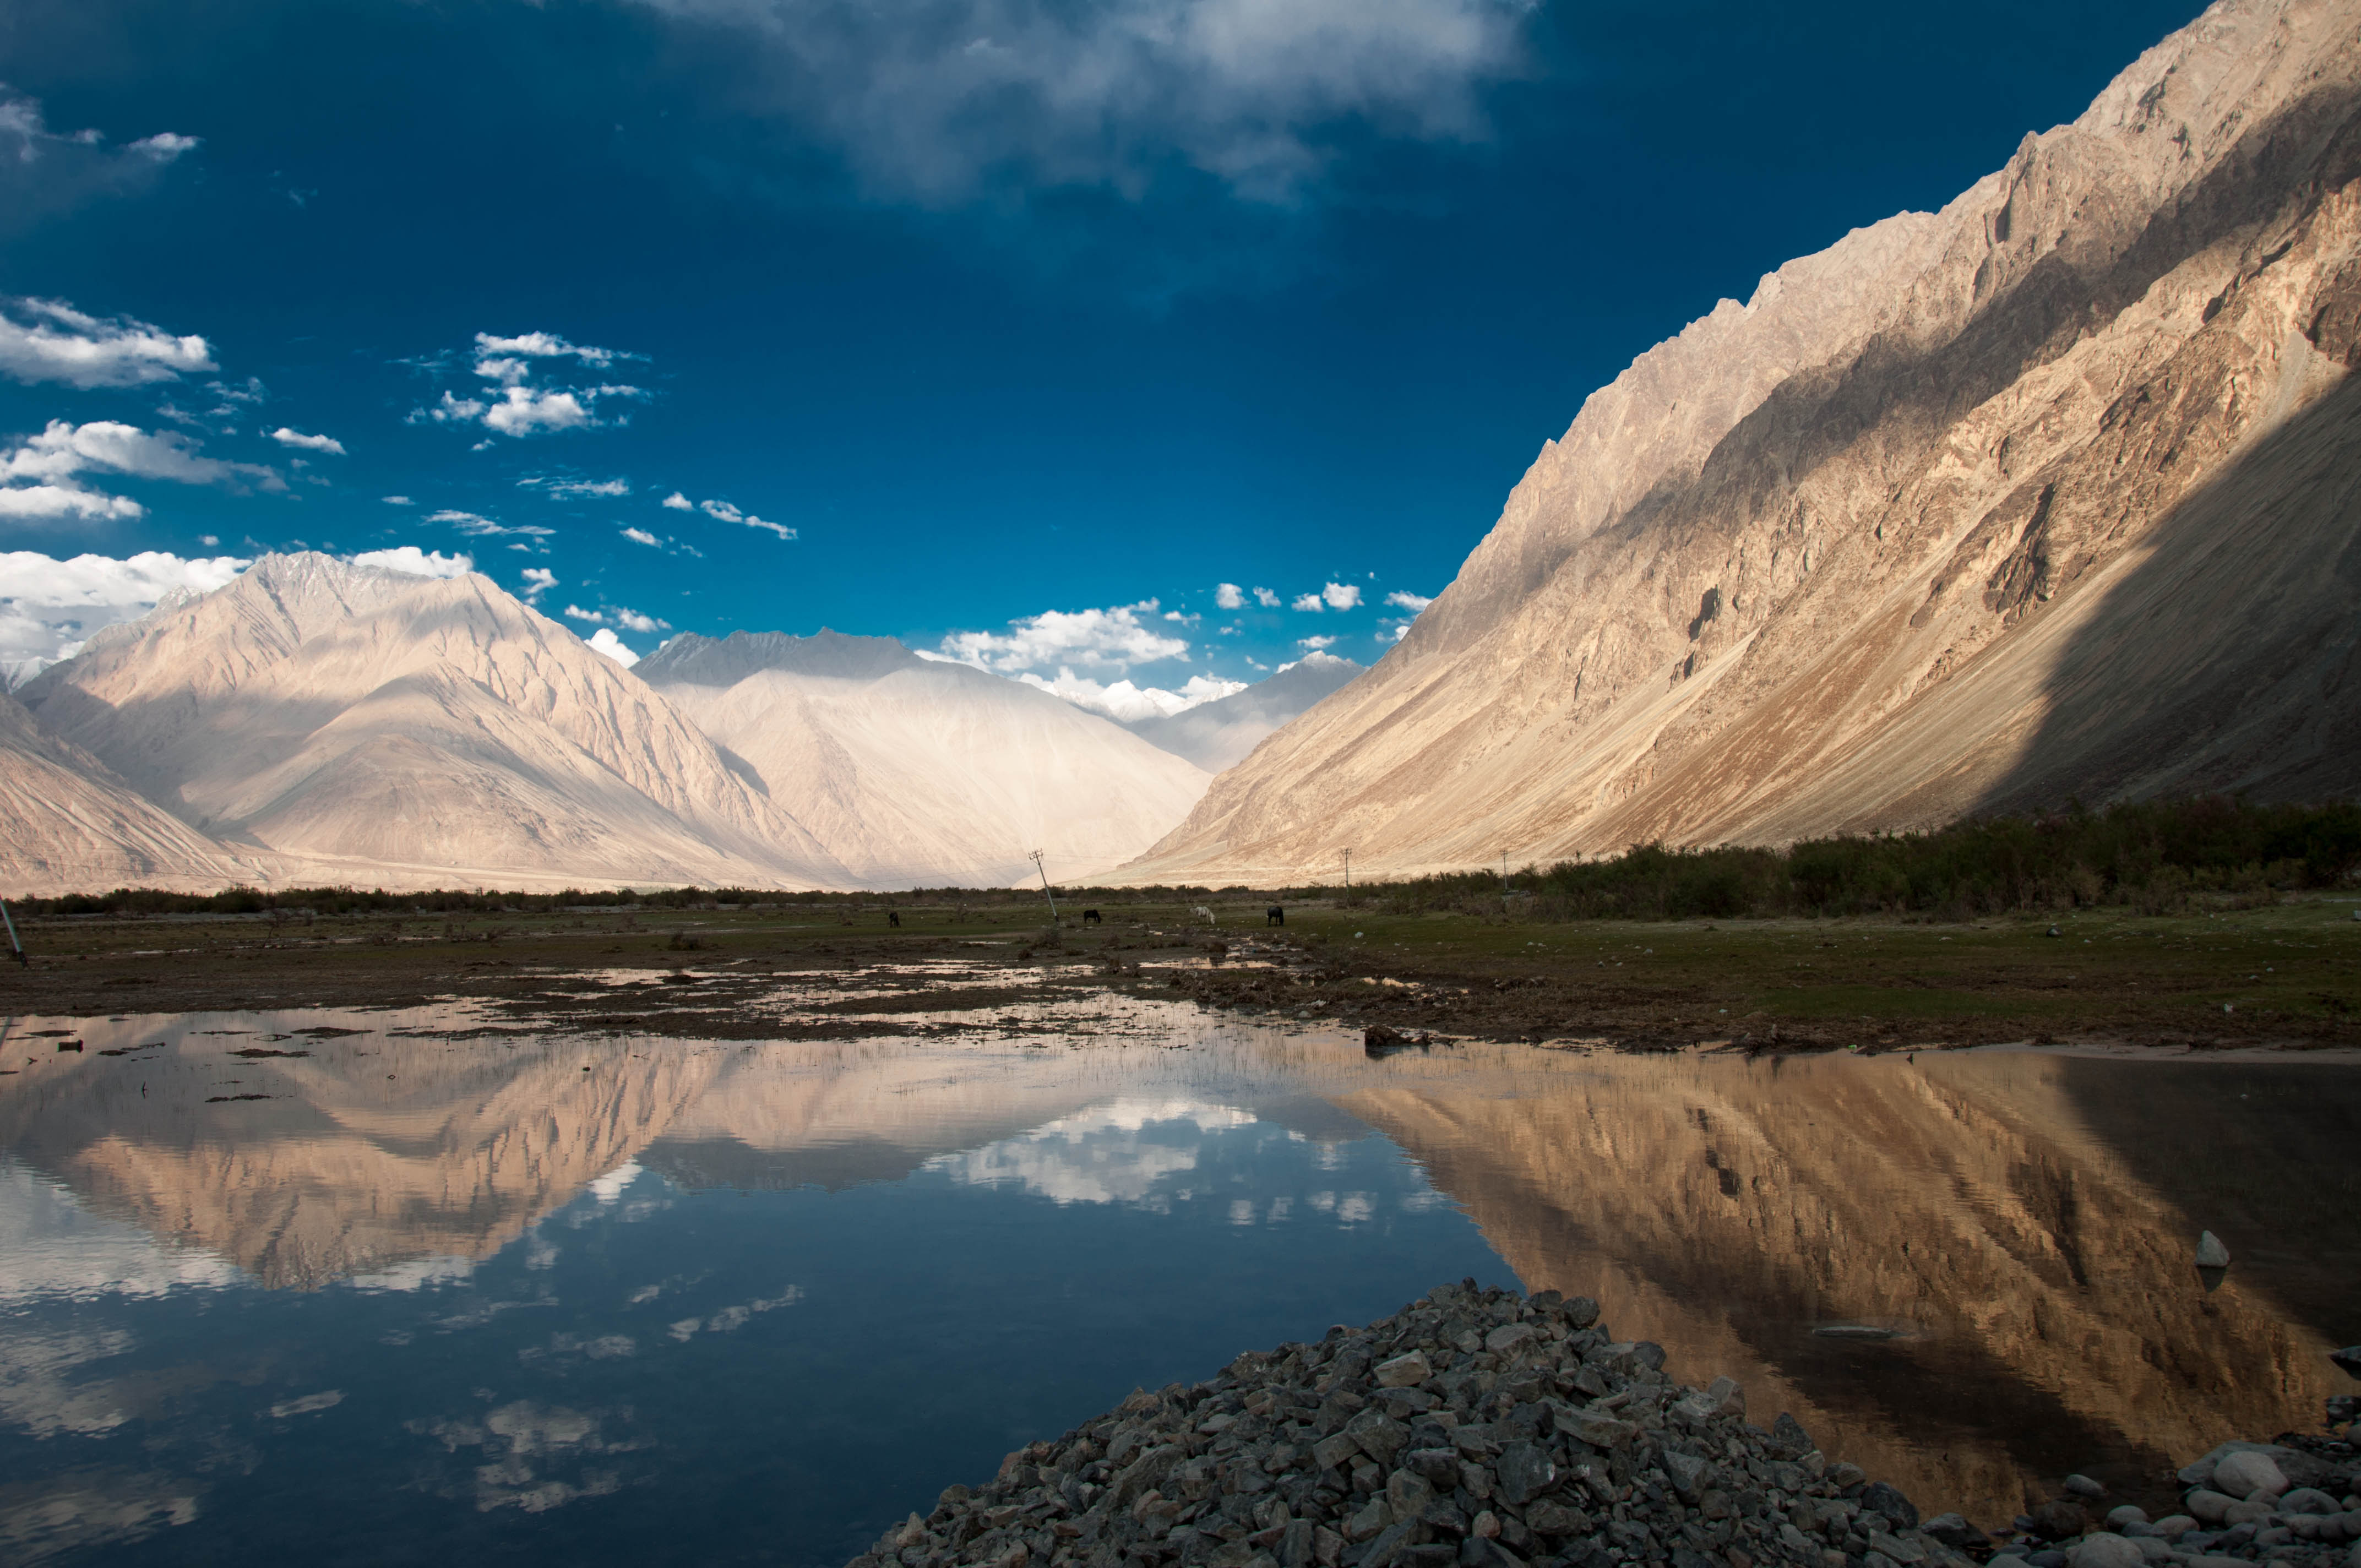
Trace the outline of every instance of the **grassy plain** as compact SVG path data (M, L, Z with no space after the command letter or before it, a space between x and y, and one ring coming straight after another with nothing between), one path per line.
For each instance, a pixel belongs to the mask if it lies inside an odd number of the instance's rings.
M1493 1038L1587 1038L1642 1047L1731 1039L1756 1047L1939 1046L2020 1039L2316 1048L2361 1043L2361 899L2300 894L2258 906L2150 916L2115 906L2061 915L1941 922L1889 917L1539 922L1465 911L1405 914L1331 899L1290 905L1284 932L1264 927L1264 899L1212 898L1213 926L1188 903L1149 902L1121 893L1066 899L1054 939L1038 898L849 898L832 904L462 914L20 916L31 965L0 965L0 1011L77 1015L327 1005L387 1006L459 995L555 1004L547 989L569 978L595 983L566 1005L590 1021L619 1016L600 987L626 997L635 1026L664 1033L727 1032L728 999L707 987L697 1008L631 1002L668 977L729 980L747 988L951 958L990 972L994 994L1110 985L1254 1013L1375 1022ZM1102 909L1104 925L1080 924L1085 903Z

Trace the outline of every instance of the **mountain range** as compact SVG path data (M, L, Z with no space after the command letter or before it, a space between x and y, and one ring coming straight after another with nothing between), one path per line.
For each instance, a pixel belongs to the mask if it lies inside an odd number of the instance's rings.
M222 589L166 599L141 620L107 628L0 704L0 885L14 894L146 884L214 889L230 883L515 886L706 883L800 888L1007 883L1034 873L1027 850L1044 849L1053 878L1088 878L1132 858L1186 813L1210 780L1199 766L1056 696L961 665L919 658L893 639L738 633L719 641L684 635L629 671L479 575L432 578L309 553L265 556Z

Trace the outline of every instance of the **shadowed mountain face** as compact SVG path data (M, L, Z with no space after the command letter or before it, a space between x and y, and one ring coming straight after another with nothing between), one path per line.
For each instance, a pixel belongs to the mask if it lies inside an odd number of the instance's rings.
M1131 734L1111 720L1032 687L960 664L919 659L893 639L848 637L825 630L813 638L738 632L719 641L684 634L639 664L635 673L758 776L767 797L805 825L861 883L871 885L1008 884L1033 874L1028 850L1047 850L1050 877L1065 881L1092 876L1136 855L1185 814L1209 781L1200 768Z
M1184 825L1126 874L1146 881L1294 875L1351 844L1356 866L1395 872L1610 850L1642 840L1775 842L1817 833L1931 825L1971 810L2221 786L2295 798L2361 789L2352 625L2361 595L2352 488L2361 466L2346 377L2361 348L2361 50L2345 7L2321 0L2225 0L2127 69L2076 122L2041 135L1938 214L1897 215L1784 268L1634 362L1537 460L1456 580L1369 675L1323 702L1217 783Z
M325 1018L83 1021L85 1052L53 1058L37 1038L0 1080L0 1150L170 1247L182 1275L214 1258L279 1288L468 1267L515 1245L572 1199L655 1170L683 1188L860 1190L918 1176L1016 1187L1054 1205L1121 1206L1189 1170L1187 1140L1137 1136L1142 1126L1268 1124L1332 1154L1378 1130L1417 1161L1526 1284L1597 1296L1619 1333L1664 1343L1683 1377L1738 1376L1758 1421L1791 1409L1828 1450L1900 1485L1926 1508L1958 1507L1995 1523L2066 1470L2090 1470L2139 1501L2158 1468L2230 1438L2309 1425L2342 1381L2325 1353L2361 1335L2349 1282L2361 1265L2361 1215L2316 1180L2361 1139L2361 1102L2349 1069L2275 1062L2159 1065L1994 1052L1860 1058L1609 1058L1480 1046L1371 1060L1351 1039L1224 1025L1175 1005L1161 1015L1174 1050L1076 1036L1061 1049L893 1042L790 1046L455 1037L471 1020L448 1009L340 1020L358 1035L303 1036ZM2191 1263L2201 1227L2225 1236L2236 1263L2212 1291ZM1269 1224L1254 1190L1214 1183L1202 1195ZM44 1265L29 1242L0 1271L0 1292ZM1325 1214L1344 1218L1366 1195L1333 1192Z

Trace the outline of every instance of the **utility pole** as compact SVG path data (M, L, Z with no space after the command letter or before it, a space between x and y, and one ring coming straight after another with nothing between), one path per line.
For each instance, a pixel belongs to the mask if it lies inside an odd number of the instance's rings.
M1350 863L1351 849L1345 848L1343 852L1345 891L1348 900L1351 889L1350 877Z
M1509 854L1505 850L1502 855L1502 889L1504 895L1509 890Z
M1054 925L1058 919L1053 892L1048 881L1043 864L1044 853L1042 850L1037 849L1029 852L1028 857L1036 865L1038 871L1040 874Z
M8 914L5 901L0 899L0 923L5 923L6 933L11 943L14 957L20 966L28 966L29 961L13 923L13 919Z

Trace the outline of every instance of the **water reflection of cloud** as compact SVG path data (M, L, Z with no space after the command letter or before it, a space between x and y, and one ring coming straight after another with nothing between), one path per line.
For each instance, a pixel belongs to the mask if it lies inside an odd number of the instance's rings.
M472 1273L476 1264L470 1259L449 1256L433 1256L409 1260L353 1277L348 1287L361 1290L410 1292L466 1280Z
M1248 1112L1213 1103L1177 1100L1121 1100L1051 1122L1018 1136L927 1161L927 1168L944 1172L964 1186L1012 1183L1057 1203L1142 1204L1153 1206L1158 1184L1197 1167L1198 1142L1185 1139L1185 1129L1202 1135L1254 1124L1257 1118Z
M85 1298L102 1295L159 1296L176 1288L219 1288L237 1283L243 1277L236 1266L207 1251L165 1246L139 1225L93 1216L65 1188L19 1166L0 1163L0 1302L19 1303L60 1298Z
M0 1561L28 1564L101 1545L119 1545L140 1540L159 1529L191 1523L199 1517L201 1488L172 1475L121 1470L84 1471L67 1477L44 1476L38 1481L0 1486Z
M587 1497L605 1496L620 1490L624 1479L620 1466L588 1462L632 1452L646 1444L608 1435L603 1428L612 1414L519 1400L496 1408L478 1419L472 1416L407 1423L410 1431L436 1439L455 1457L464 1449L478 1450L482 1462L471 1464L467 1479L445 1486L444 1496L472 1497L479 1512L511 1507L528 1513L541 1513Z

